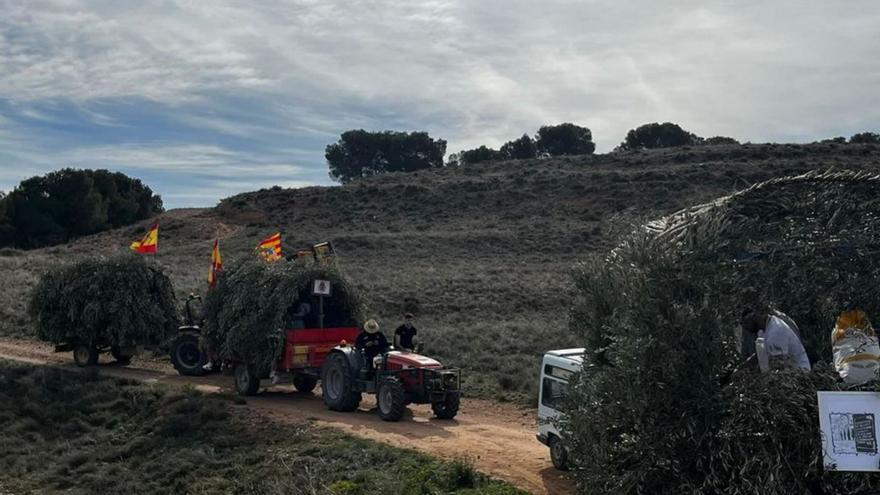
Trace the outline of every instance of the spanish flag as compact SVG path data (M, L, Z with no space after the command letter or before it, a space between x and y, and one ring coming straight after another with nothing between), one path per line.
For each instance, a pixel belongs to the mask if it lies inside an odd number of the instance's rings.
M268 261L273 262L282 259L281 236L279 232L262 241L258 246L257 249L261 256Z
M158 236L159 224L155 223L150 228L147 234L139 241L133 242L130 247L133 251L144 254L156 254L157 252Z
M208 282L209 288L213 288L216 285L219 273L223 270L223 265L219 247L219 239L215 239L211 259L211 264L208 275Z

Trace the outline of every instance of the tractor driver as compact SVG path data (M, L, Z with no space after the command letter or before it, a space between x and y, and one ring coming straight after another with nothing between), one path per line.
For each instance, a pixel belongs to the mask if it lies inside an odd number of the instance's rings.
M389 347L388 341L383 333L379 331L379 325L374 319L370 319L363 325L363 330L358 336L354 347L362 350L366 363L366 369L373 370L373 361L375 357L388 351Z

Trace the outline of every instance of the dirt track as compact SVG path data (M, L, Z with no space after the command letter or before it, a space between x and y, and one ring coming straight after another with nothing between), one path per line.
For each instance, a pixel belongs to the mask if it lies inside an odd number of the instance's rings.
M320 391L315 395L298 395L289 387L279 386L265 390L257 397L248 398L248 405L267 414L275 420L296 422L311 421L318 425L336 428L355 435L397 446L416 449L439 457L467 457L480 471L536 494L565 494L574 492L572 486L550 465L548 449L535 440L535 413L485 400L464 399L458 416L452 421L434 420L429 406L412 405L404 419L396 423L381 421L375 411L369 410L376 405L370 396L365 396L360 410L354 413L338 413L327 410L320 398ZM152 383L159 382L174 385L192 385L205 392L229 391L233 378L217 374L205 377L183 377L176 374L170 366L160 361L138 359L125 368L111 364L99 365L101 372L111 376L132 378ZM55 354L49 346L29 341L0 339L0 358L33 364L73 366L70 353Z

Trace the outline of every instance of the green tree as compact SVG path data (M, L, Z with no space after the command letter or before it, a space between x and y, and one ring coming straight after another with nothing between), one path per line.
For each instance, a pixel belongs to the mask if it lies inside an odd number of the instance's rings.
M470 165L482 162L495 161L505 158L500 151L483 146L477 148L462 151L457 154L457 164L462 165Z
M537 155L537 148L534 140L528 134L523 134L523 136L518 139L507 142L500 149L500 155L507 159L524 159L535 158Z
M0 246L14 246L22 248L30 248L66 242L74 238L130 224L163 212L162 200L139 180L125 175L104 170L85 170L63 169L40 177L34 177L25 180L5 198L0 199L4 212L0 220L5 219L6 229L0 228Z
M871 132L864 132L855 134L850 138L849 142L855 144L880 144L880 134L875 133Z
M590 129L570 123L564 123L554 126L542 126L539 130L535 139L536 148L539 154L550 156L577 155L592 154L595 150L595 143L593 143Z
M715 136L708 138L704 139L701 144L708 145L739 145L740 143L739 141L733 138L724 136Z
M434 140L425 132L397 132L393 131L369 132L361 129L347 131L342 134L339 141L326 147L325 156L329 166L331 179L346 183L356 179L389 172L408 172L430 168L438 168L443 166L443 157L446 151L446 141L441 139Z
M703 141L701 138L683 129L679 126L670 122L661 123L653 123L645 124L629 131L628 132L625 139L618 147L619 150L633 150L674 147L699 144Z

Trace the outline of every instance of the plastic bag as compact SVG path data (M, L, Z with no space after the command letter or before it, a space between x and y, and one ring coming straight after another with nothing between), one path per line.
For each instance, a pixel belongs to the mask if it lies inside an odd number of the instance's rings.
M832 333L832 344L835 368L846 383L853 384L862 384L875 378L880 367L880 345L873 327L864 312L859 309L842 313L837 319L837 323Z

